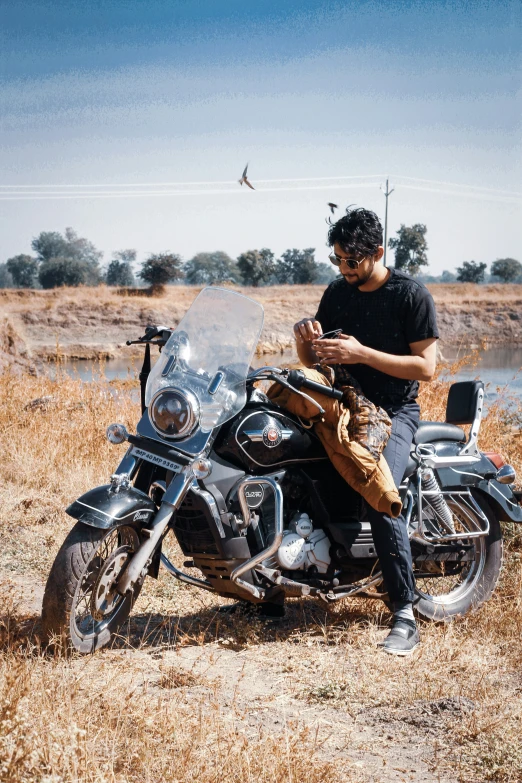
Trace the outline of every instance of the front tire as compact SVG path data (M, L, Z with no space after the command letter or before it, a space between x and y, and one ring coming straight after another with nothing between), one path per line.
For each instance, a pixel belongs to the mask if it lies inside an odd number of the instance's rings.
M141 588L141 584L135 588L134 593L122 596L114 590L114 586L123 570L139 545L138 531L129 525L103 530L77 522L64 541L57 555L48 578L43 599L42 624L44 637L48 642L59 636L67 647L71 646L81 653L90 653L107 645L113 635L128 617Z
M459 574L450 576L435 573L440 566L436 566L432 577L420 578L416 575L416 597L414 603L414 609L417 615L423 619L435 621L448 621L476 610L490 598L497 584L502 566L503 552L503 542L501 526L488 503L482 496L475 496L476 501L488 519L490 527L489 534L485 537L467 540L474 541L474 560L464 567Z

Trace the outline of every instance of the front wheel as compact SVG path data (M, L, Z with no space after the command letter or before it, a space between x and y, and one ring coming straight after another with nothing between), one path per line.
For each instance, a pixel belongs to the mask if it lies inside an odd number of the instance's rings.
M83 653L93 652L109 643L111 637L126 620L139 593L141 586L137 586L133 593L122 596L115 589L118 578L139 545L138 530L128 525L106 530L91 527L78 522L69 533L58 553L48 578L43 599L42 622L44 636L48 641L55 637L60 637L68 645Z
M501 526L484 497L474 497L481 510L489 520L490 530L486 537L466 539L465 533L480 524L479 518L470 521L470 508L463 514L458 503L447 502L452 512L455 531L463 533L462 544L473 544L469 559L463 562L447 561L426 561L420 566L414 566L414 572L416 583L416 597L413 605L417 615L423 619L439 621L447 621L477 609L490 598L497 584L502 565L503 545ZM424 521L429 525L430 519Z

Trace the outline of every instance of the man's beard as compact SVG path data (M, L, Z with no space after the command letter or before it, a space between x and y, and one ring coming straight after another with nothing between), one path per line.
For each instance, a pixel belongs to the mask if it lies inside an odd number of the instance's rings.
M370 278L373 273L375 265L375 261L372 260L372 264L370 269L366 275L362 278L357 277L353 282L348 280L346 276L344 276L346 281L350 286L358 288L364 285Z

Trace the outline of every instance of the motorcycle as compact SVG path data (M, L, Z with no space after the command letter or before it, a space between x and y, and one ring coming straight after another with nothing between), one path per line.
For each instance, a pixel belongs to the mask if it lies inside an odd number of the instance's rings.
M86 492L65 510L76 522L60 548L48 578L43 603L43 630L48 640L58 635L79 652L88 653L107 645L127 618L147 576L157 578L161 564L177 580L224 597L261 605L282 603L285 598L310 596L329 603L356 595L387 600L363 499L349 488L330 463L312 427L273 404L259 386L260 381L276 382L311 400L308 390L340 398L341 391L312 383L299 371L266 366L253 371L250 366L264 322L262 305L231 290L212 287L203 289L176 328L147 327L144 336L127 344L144 344L145 356L140 377L142 416L133 435L117 422L106 429L109 442L130 444L109 483ZM502 521L522 523L522 494L511 491L516 472L496 453L479 451L477 443L484 400L484 384L478 380L451 385L445 422L421 422L412 445L410 458L399 489L409 533L416 584L415 612L422 618L436 621L449 620L479 607L493 594L502 564ZM173 535L186 559L182 571L169 558L168 540ZM150 348L158 345L161 354L152 368ZM469 438L461 427L470 423Z

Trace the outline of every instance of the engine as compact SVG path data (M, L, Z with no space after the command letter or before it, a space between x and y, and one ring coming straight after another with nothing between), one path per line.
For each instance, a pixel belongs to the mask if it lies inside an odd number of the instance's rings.
M301 570L306 572L312 569L314 573L326 573L331 562L330 553L330 540L322 529L314 529L309 514L298 512L290 520L289 529L284 532L282 542L275 556L278 564L283 570Z

